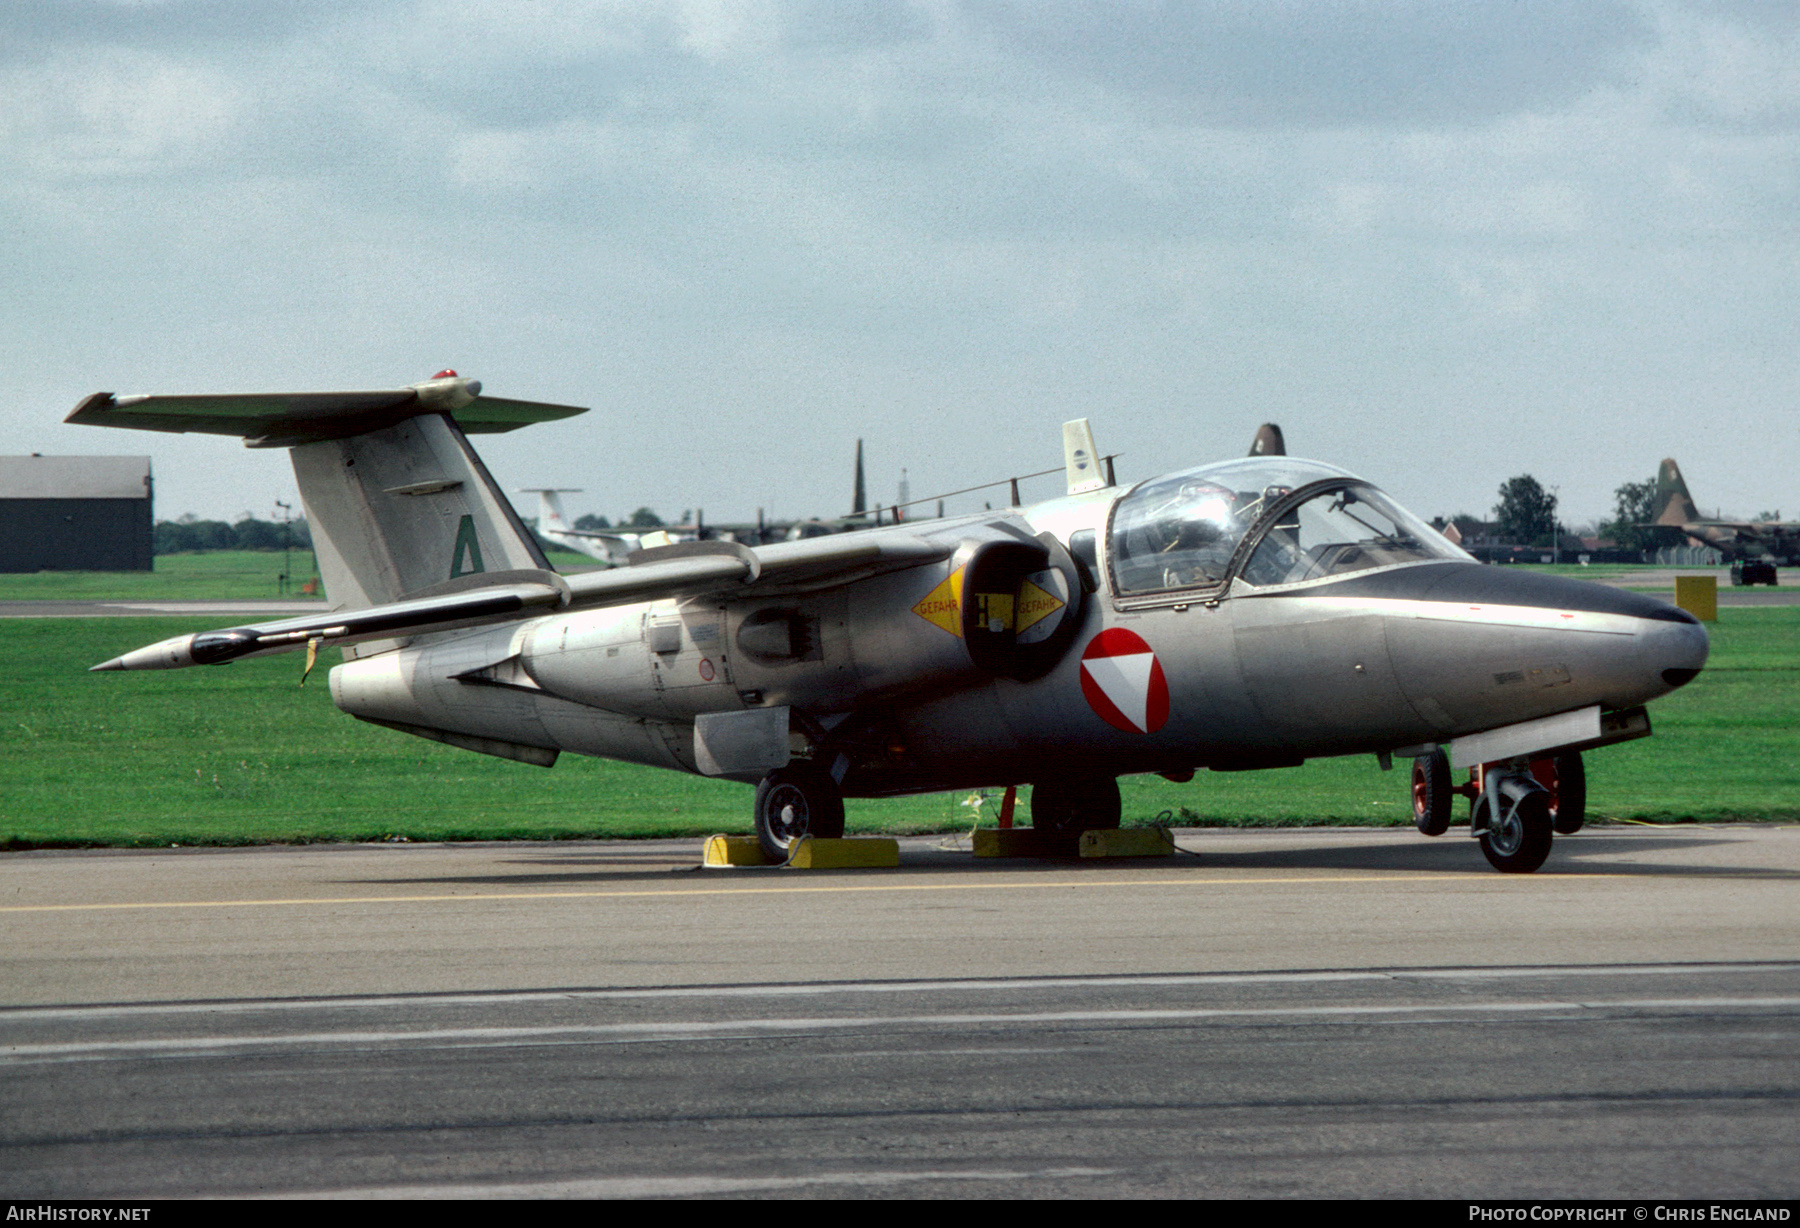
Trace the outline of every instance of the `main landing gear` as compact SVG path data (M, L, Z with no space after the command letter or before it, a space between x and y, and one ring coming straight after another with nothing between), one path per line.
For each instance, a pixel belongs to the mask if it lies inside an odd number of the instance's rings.
M1036 830L1050 833L1071 834L1094 829L1119 827L1123 808L1116 778L1100 775L1054 778L1034 783L1031 798L1032 825Z
M786 862L797 840L809 836L826 839L842 838L846 824L842 791L829 772L809 762L795 762L769 773L757 786L754 804L755 833L764 854L773 859Z
M1477 765L1468 784L1453 785L1447 756L1441 749L1415 759L1412 772L1412 798L1414 823L1424 835L1442 835L1451 824L1453 797L1464 796L1471 800L1470 827L1491 865L1506 873L1530 873L1541 866L1549 854L1554 834L1574 834L1585 822L1586 789L1584 768L1578 751L1530 760L1513 760Z

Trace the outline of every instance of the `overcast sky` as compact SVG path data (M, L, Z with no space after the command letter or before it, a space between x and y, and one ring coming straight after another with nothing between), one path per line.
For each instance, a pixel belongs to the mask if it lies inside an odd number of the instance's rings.
M581 486L570 513L704 508L710 520L845 512L855 438L866 438L872 498L890 500L903 466L915 497L1060 464L1060 422L1087 415L1125 480L1244 453L1258 422L1280 422L1292 452L1335 462L1385 486L1420 514L1487 513L1504 478L1527 471L1558 491L1570 521L1603 519L1614 488L1675 455L1704 509L1800 516L1800 6L1781 2L1402 0L1030 3L1025 0L370 0L13 0L0 20L0 452L151 454L159 518L267 516L294 492L285 458L212 437L98 431L60 421L85 394L394 387L452 366L500 395L592 406L584 417L477 442L502 486Z

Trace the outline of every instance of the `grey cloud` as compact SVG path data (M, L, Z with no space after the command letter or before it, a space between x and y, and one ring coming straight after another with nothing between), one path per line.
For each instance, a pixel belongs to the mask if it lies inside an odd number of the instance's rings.
M1400 125L1477 122L1514 111L1562 105L1615 75L1618 57L1652 41L1652 29L1634 10L1616 3L1530 0L1502 4L1471 0L1365 0L1328 4L1229 0L1206 4L1080 0L1047 8L1020 0L970 0L969 7L1002 48L1024 51L1055 70L1088 78L1125 100L1165 106L1187 121L1257 127L1292 125Z

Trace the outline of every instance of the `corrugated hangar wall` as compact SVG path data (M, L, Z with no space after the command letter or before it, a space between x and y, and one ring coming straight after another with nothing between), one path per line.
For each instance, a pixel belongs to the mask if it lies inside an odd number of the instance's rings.
M148 456L61 456L0 456L0 574L51 570L148 571L153 569L152 483Z

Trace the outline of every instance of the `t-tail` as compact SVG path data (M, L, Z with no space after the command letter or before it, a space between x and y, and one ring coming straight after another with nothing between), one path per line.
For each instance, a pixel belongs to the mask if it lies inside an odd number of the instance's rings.
M467 434L505 431L586 412L581 408L481 396L479 383L446 370L430 380L401 389L369 392L122 397L102 392L84 400L67 420L72 423L240 436L252 447L288 447L333 617L399 604L431 608L441 596L520 581L555 587L555 578L539 547L468 442ZM171 660L119 658L111 667L188 663L180 658L205 652L204 645L170 648ZM237 656L228 642L215 650Z

